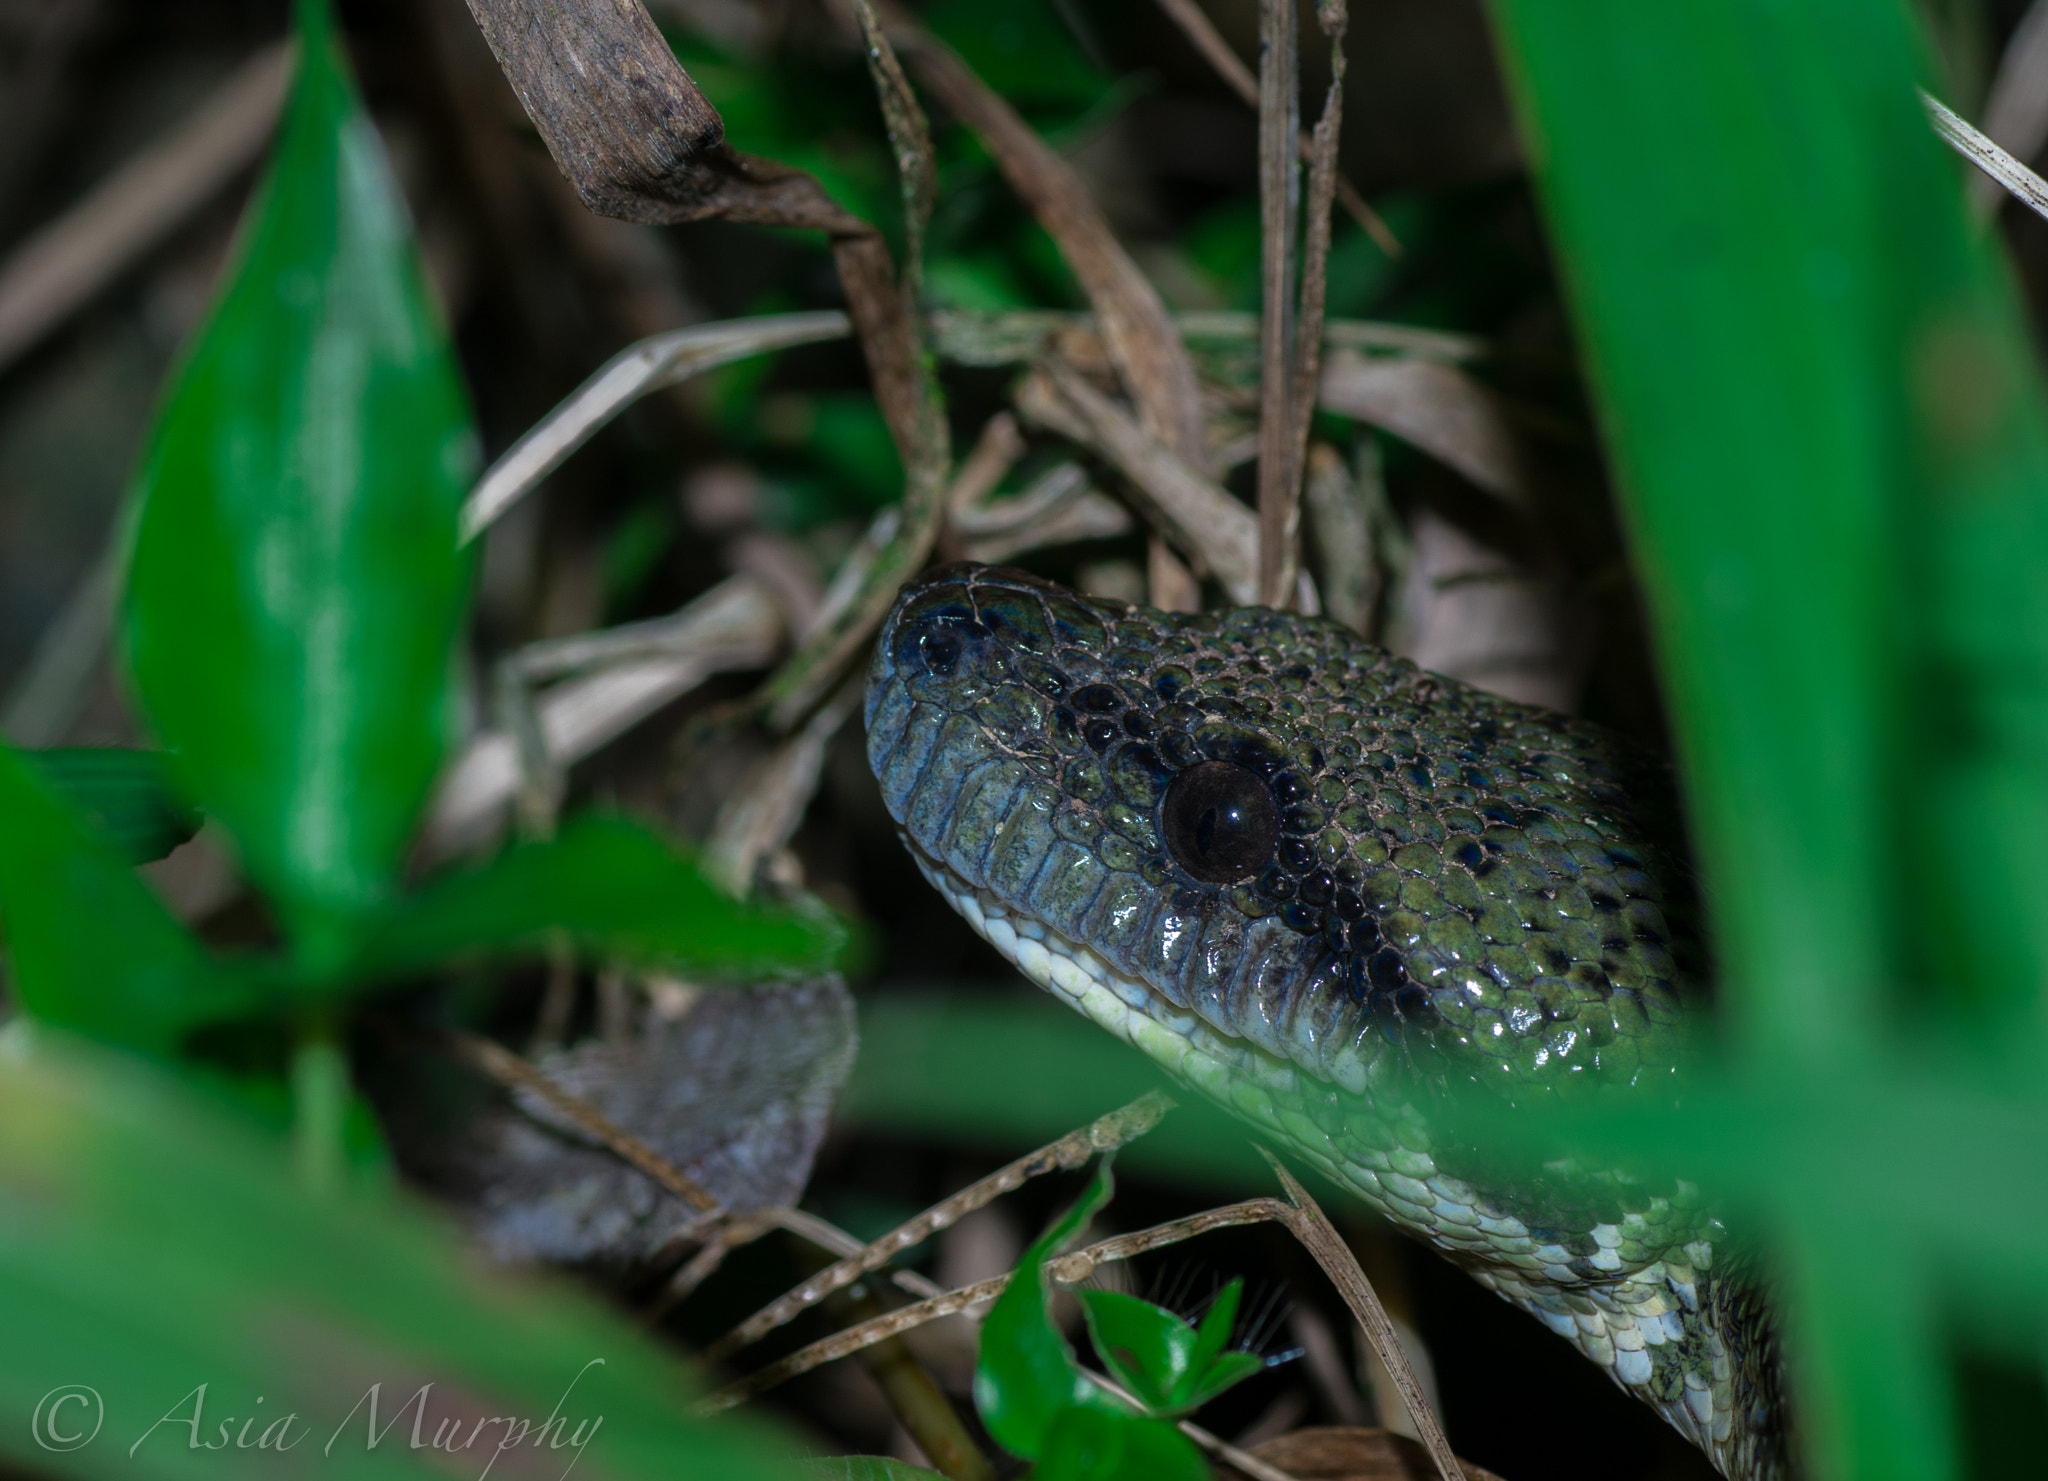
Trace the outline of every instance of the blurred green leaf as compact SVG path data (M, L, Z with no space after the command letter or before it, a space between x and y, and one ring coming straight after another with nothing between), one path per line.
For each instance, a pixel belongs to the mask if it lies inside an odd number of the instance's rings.
M149 1481L258 1481L296 1463L341 1478L480 1476L485 1473L552 1481L582 1459L582 1474L626 1481L683 1476L779 1478L802 1474L778 1457L787 1450L744 1419L690 1420L691 1377L628 1324L560 1287L486 1272L453 1233L394 1200L308 1200L296 1196L282 1150L150 1068L108 1056L44 1028L0 1040L0 1221L0 1306L7 1311L8 1341L0 1347L0 1408L17 1419L0 1429L0 1456L19 1469L50 1477L102 1477L117 1471ZM60 1436L92 1437L67 1449Z
M1207 1481L1210 1471L1195 1446L1167 1421L1117 1414L1099 1409L1075 1407L1062 1410L1051 1422L1039 1463L1030 1474L1034 1481Z
M1049 1280L1040 1268L1109 1201L1112 1183L1106 1158L1081 1198L1025 1251L1010 1282L985 1318L974 1384L977 1409L990 1435L1007 1450L1030 1459L1044 1454L1055 1417L1072 1408L1096 1409L1121 1418L1134 1418L1127 1406L1110 1396L1080 1370L1071 1347L1049 1316Z
M197 832L204 819L178 799L167 758L163 753L119 748L74 748L19 751L18 755L69 808L92 827L126 863L141 863L161 858Z
M1922 1060L1934 1025L1973 1018L1992 1060L2048 1062L2048 699L2048 420L2020 305L1994 242L1964 208L1961 164L1934 138L1914 89L1933 80L1922 33L1905 5L1705 0L1493 0L1497 38L1574 306L1659 646L1734 1045L1750 1058L1726 1101L1689 1093L1685 1119L1651 1116L1665 1168L1710 1167L1767 1213L1787 1254L1788 1331L1810 1468L1820 1476L1944 1478L1959 1472L1938 1330L1923 1292L1938 1270L1914 1262L1972 1231L2011 1246L1991 1225L2042 1189L2039 1170L1985 1165L2041 1136L2039 1122L1973 1082L1895 1073ZM2037 1242L2013 1264L2038 1292L2044 1271Z
M695 867L649 830L621 818L587 817L571 821L554 839L517 843L483 866L438 877L400 903L370 929L349 972L361 976L391 976L438 966L459 955L536 947L559 931L594 954L713 972L824 969L846 946L846 930L835 920L736 902L707 882Z
M402 199L351 81L323 0L300 0L299 73L271 169L253 204L237 266L165 406L144 465L125 632L135 683L155 731L174 752L187 792L236 839L246 871L275 898L302 958L319 969L344 953L346 924L387 899L405 844L443 756L454 640L464 613L468 569L455 544L456 512L475 464L475 433L446 336L425 290Z
M1053 1140L1167 1082L1156 1062L1040 993L997 995L982 987L953 993L885 994L862 1004L862 1051L836 1112L842 1123L944 1138L982 1146L1019 1150ZM1178 1109L1118 1154L1123 1170L1186 1183L1223 1197L1272 1191L1272 1172L1253 1147L1251 1130L1200 1096L1177 1094Z
M905 483L902 464L886 424L872 395L864 393L824 394L811 398L813 421L807 447L834 479L858 491L866 508L876 510L901 500Z
M1148 1413L1165 1413L1173 1406L1175 1385L1187 1371L1196 1338L1195 1330L1175 1314L1140 1298L1114 1290L1077 1290L1093 1345L1114 1379L1133 1396Z
M1190 1413L1237 1383L1262 1371L1266 1364L1254 1354L1224 1351L1233 1327L1243 1285L1241 1278L1226 1284L1202 1320L1199 1330L1168 1309L1119 1291L1077 1289L1093 1344L1114 1378L1154 1417L1168 1418Z
M246 1010L264 996L253 973L216 963L168 912L107 839L86 828L19 752L0 747L0 921L4 923L10 981L22 1007L36 1018L112 1043L163 1053L172 1049L185 1029L210 1018Z

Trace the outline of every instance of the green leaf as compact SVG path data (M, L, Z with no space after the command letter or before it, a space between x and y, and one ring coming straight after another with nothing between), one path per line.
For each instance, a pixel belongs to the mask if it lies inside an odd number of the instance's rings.
M620 818L586 817L573 821L551 840L516 843L481 867L439 877L398 904L366 933L362 952L349 966L357 976L392 976L437 966L460 954L536 948L560 931L593 954L740 975L765 969L822 969L832 963L846 945L846 930L835 920L736 902L707 882L694 866L647 829Z
M66 804L112 846L116 854L131 864L159 859L195 834L204 819L178 799L166 756L158 752L113 748L23 750L19 755Z
M1197 1448L1169 1422L1089 1408L1069 1408L1058 1413L1049 1428L1042 1457L1030 1473L1032 1481L1207 1481L1210 1473Z
M1148 1301L1120 1292L1101 1290L1077 1290L1093 1344L1111 1374L1152 1415L1164 1414L1174 1406L1176 1390L1187 1375L1196 1341L1196 1331L1175 1314Z
M1221 1290L1198 1330L1169 1310L1119 1291L1077 1290L1095 1348L1120 1385L1133 1394L1150 1416L1165 1418L1188 1414L1237 1383L1263 1370L1265 1363L1254 1354L1223 1351L1233 1329L1243 1283L1235 1279Z
M560 1285L485 1271L453 1230L394 1199L310 1200L297 1197L283 1150L157 1071L36 1026L0 1041L0 1211L0 1307L8 1314L0 1370L0 1464L52 1478L132 1475L139 1481L268 1481L295 1465L344 1481L484 1475L558 1478L566 1471L624 1481L714 1476L776 1481L802 1474L779 1458L788 1448L740 1416L704 1423L687 1417L693 1377L625 1321ZM382 1440L372 1446L371 1395Z
M1130 1411L1089 1379L1077 1364L1073 1351L1049 1316L1050 1283L1040 1267L1109 1200L1112 1184L1106 1158L1082 1198L1023 1254L1012 1279L985 1318L974 1386L977 1409L990 1435L1010 1452L1032 1459L1043 1454L1056 1416L1078 1407L1129 1418Z
M1196 1340L1189 1355L1188 1368L1191 1375L1198 1375L1222 1355L1234 1328L1243 1290L1243 1280L1239 1278L1231 1281L1219 1292L1202 1318Z
M238 264L162 412L145 462L126 608L126 644L137 690L154 730L173 751L187 792L235 838L247 874L275 898L301 957L319 971L345 951L347 924L383 902L443 755L453 648L466 605L467 564L456 547L456 513L476 459L468 405L444 331L428 301L401 195L353 86L323 0L301 0L298 74L277 151L247 220Z
M1195 1346L1189 1360L1187 1375L1175 1394L1176 1402L1190 1413L1227 1389L1263 1371L1267 1362L1255 1353L1224 1351L1234 1328L1243 1288L1243 1279L1235 1279L1225 1286L1202 1319Z
M92 832L62 803L21 753L0 748L0 920L4 922L10 981L21 1006L34 1017L116 1044L167 1054L186 1029L208 1018L245 1010L264 996L253 974L214 962L133 872L111 841Z

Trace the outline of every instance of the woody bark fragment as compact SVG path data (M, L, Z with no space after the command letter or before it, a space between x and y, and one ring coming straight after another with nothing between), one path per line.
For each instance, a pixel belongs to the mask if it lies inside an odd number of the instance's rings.
M731 149L719 114L678 63L639 0L590 0L567 6L552 0L468 0L471 13L559 167L593 213L660 225L715 219L822 231L830 238L852 319L859 330L878 402L906 462L912 454L918 405L912 334L888 249L873 226L846 211L807 173Z

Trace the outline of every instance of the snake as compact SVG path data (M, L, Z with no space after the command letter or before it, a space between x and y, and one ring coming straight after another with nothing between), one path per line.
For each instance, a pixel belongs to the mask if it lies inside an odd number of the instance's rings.
M1532 1169L1450 1115L1454 1093L1508 1113L1620 1095L1683 1098L1711 977L1669 764L1618 734L1420 669L1328 619L1252 606L1179 614L1076 593L1019 570L952 563L907 582L878 634L865 694L866 750L884 802L919 870L950 906L1030 980L1157 1062L1560 1336L1697 1446L1730 1481L1777 1481L1794 1473L1783 1364L1765 1283L1711 1201L1690 1181L1603 1166L1564 1147Z

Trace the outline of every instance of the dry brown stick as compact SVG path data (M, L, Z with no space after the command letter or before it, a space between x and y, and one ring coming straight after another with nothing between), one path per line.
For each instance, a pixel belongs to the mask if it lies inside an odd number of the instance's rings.
M816 1342L700 1400L693 1412L706 1415L724 1411L818 1366L850 1354L878 1341L994 1299L1006 1288L1014 1273L1006 1273L888 1313ZM1261 1198L1211 1210L1129 1235L1115 1237L1048 1262L1046 1267L1054 1278L1067 1285L1090 1278L1096 1267L1179 1242L1213 1229L1262 1222L1286 1222L1295 1211L1280 1199Z
M799 1313L1000 1196L1051 1170L1076 1168L1097 1152L1114 1149L1150 1129L1173 1103L1163 1092L1156 1091L1016 1160L889 1231L853 1255L817 1273L735 1327L706 1350L707 1360L720 1361L793 1319Z
M700 1214L721 1219L725 1213L717 1199L646 1142L621 1127L584 1099L566 1092L532 1064L487 1038L458 1030L448 1030L445 1038L463 1060L508 1087L528 1091Z
M924 349L922 325L915 305L924 224L936 193L935 164L928 123L903 74L890 42L864 0L854 0L868 60L899 169L908 233L908 256L904 286L888 277L889 257L878 236L858 249L841 248L839 270L851 296L857 289L888 301L887 314L870 314L872 330L857 311L879 400L887 394L899 403L891 422L906 476L899 518L889 539L881 543L853 598L807 633L798 649L760 690L772 726L789 731L828 693L866 645L902 583L924 564L939 536L952 455L944 404ZM883 375L900 375L901 385L885 389Z
M99 292L254 160L273 131L291 72L291 45L277 42L243 63L176 131L136 155L54 221L35 232L0 265L0 366L4 366Z
M2048 182L1988 137L1978 131L1946 106L1923 90L1920 95L1926 112L1937 135L1961 156L2038 215L2048 217Z
M953 1405L901 1338L888 1338L867 1349L861 1359L906 1430L933 1465L949 1481L995 1481L995 1470L971 1437Z
M1159 4L1227 85L1255 110L1259 107L1259 86L1254 76L1194 0L1159 0ZM1391 229L1346 176L1340 172L1334 177L1337 198L1388 257L1400 257L1405 250ZM1313 144L1308 134L1297 134L1298 155L1306 163L1312 159Z
M628 220L665 224L717 219L822 231L828 236L880 407L908 467L913 464L920 435L922 377L914 332L887 247L873 226L841 208L814 178L799 170L737 152L723 141L723 120L690 80L638 0L600 0L568 7L551 0L468 0L471 12L557 164L592 211Z
M1310 1194L1275 1155L1261 1145L1260 1150L1281 1181L1290 1205L1284 1221L1343 1296L1372 1346L1386 1366L1443 1481L1464 1481L1464 1471L1442 1430L1400 1343L1398 1334L1352 1252Z
M986 423L973 448L961 463L944 498L947 521L954 522L966 511L984 502L994 491L1025 451L1025 445L1012 414L1000 411Z
M2023 163L2037 156L2048 139L2048 0L2034 0L2013 30L2001 56L1981 114L1982 133ZM1976 175L1967 182L1972 205L1981 218L1989 216L2002 201L1999 184L1989 176Z
M1300 199L1296 141L1299 133L1297 19L1293 0L1260 0L1259 145L1262 257L1261 368L1257 504L1259 520L1259 602L1282 610L1291 606L1298 559L1299 481L1293 450L1297 314L1297 235Z
M1018 390L1015 401L1022 415L1095 451L1124 475L1150 521L1184 553L1201 562L1222 583L1234 602L1246 603L1258 599L1258 524L1251 510L1152 436L1111 399L1057 358L1046 361Z
M1331 49L1331 78L1314 132L1305 214L1303 261L1289 401L1292 418L1286 449L1288 474L1282 553L1287 568L1298 566L1301 552L1299 523L1308 434L1318 389L1327 288L1327 267L1331 236L1331 210L1342 118L1345 74L1344 38L1348 19L1345 0L1316 0L1317 18ZM1279 590L1292 593L1292 583L1283 579Z
M1074 169L951 50L927 34L892 22L891 29L925 87L982 139L1012 187L1060 247L1100 320L1107 348L1148 430L1194 465L1201 466L1204 441L1198 382L1193 364L1156 290L1127 255Z

